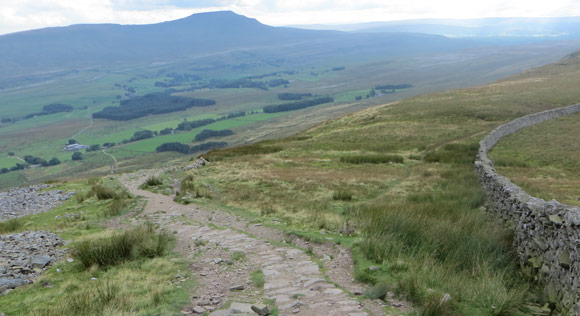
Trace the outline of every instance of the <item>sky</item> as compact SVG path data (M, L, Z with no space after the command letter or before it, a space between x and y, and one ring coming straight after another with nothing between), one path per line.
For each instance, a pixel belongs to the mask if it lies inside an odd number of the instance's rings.
M195 13L222 10L229 10L257 19L261 22L270 25L341 24L428 18L469 18L492 17L543 17L580 16L580 0L397 0L0 0L0 34L53 26L65 26L73 24L92 23L147 24L183 18Z

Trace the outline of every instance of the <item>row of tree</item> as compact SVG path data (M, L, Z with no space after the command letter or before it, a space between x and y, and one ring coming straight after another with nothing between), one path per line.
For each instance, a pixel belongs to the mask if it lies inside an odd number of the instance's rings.
M165 143L161 145L156 148L156 152L177 152L181 153L186 154L194 153L227 146L229 144L226 142L210 142L194 146L189 146L189 145L177 142L172 142L170 143Z
M266 113L272 113L290 111L301 109L314 106L321 104L333 102L335 100L331 97L322 97L318 98L309 100L305 100L294 102L282 104L265 106L262 110Z
M121 101L118 107L111 106L93 114L93 118L99 118L122 121L129 120L150 115L168 113L185 110L194 107L210 106L216 104L215 100L207 99L203 99L189 98L177 96L173 96L167 93L153 93L138 97Z
M22 170L26 168L30 165L40 165L44 167L47 167L61 164L61 162L58 158L54 157L47 161L41 158L29 155L25 155L23 159L28 163L26 164L17 163L14 167L8 168L4 168L0 169L0 174L4 174L13 171ZM71 157L73 161L79 160L83 160L83 156L82 153L77 151L73 153ZM10 156L14 156L13 152Z
M219 130L214 130L204 129L202 132L196 135L194 141L202 141L212 137L223 137L233 135L234 133L233 131L229 129Z
M58 158L54 157L47 161L41 158L32 156L31 155L27 155L22 159L28 163L32 165L40 165L46 167L60 164L61 162Z
M18 121L22 119L29 119L38 116L48 115L53 114L65 112L70 112L74 110L72 106L65 104L57 103L54 103L43 106L42 111L33 113L26 114L26 115L20 118L12 117L3 117L0 121L3 123L12 123Z
M404 84L389 84L379 85L375 86L375 89L378 90L392 90L405 89L413 87L413 85L411 84L406 83Z
M279 93L278 95L278 99L285 101L290 101L290 100L294 101L297 100L301 100L305 97L312 97L312 93Z

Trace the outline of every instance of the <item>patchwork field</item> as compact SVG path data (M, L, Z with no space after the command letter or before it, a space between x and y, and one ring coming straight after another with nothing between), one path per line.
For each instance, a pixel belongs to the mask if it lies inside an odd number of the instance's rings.
M86 176L104 174L111 162L111 158L97 152L86 153L87 159L80 162L71 161L71 152L62 151L63 146L72 138L85 145L117 143L109 152L136 168L151 166L140 164L154 159L136 159L155 152L156 147L165 142L181 142L194 145L193 139L203 128L120 145L136 132L146 130L159 131L165 128L174 128L185 119L190 121L208 118L218 118L229 113L242 111L258 113L205 126L211 129L231 128L236 134L224 139L230 146L269 138L288 136L328 119L371 106L387 103L421 93L482 83L516 72L532 65L544 63L564 54L574 42L570 42L555 49L545 44L529 44L530 51L501 47L492 47L485 50L471 49L461 52L395 57L365 56L358 59L335 56L324 59L317 55L311 62L294 63L294 59L300 59L296 52L290 52L282 59L274 52L266 51L256 55L234 54L158 63L147 66L106 67L73 71L55 75L44 80L19 86L15 83L0 92L0 106L2 110L0 128L0 168L13 168L19 162L6 155L13 152L17 158L29 155L47 160L56 157L63 163L58 167L45 167L41 172L11 171L24 174L19 177L0 173L0 188L26 183L13 179L26 179L31 182L46 180L51 176L80 176L78 164L85 164L82 174ZM194 107L184 111L148 116L122 122L99 119L90 120L91 115L108 106L117 106L123 100L156 92L165 92L169 88L173 95L216 100L217 105L207 107ZM281 92L310 93L316 96L332 96L335 102L293 112L283 112L271 114L260 113L264 106L288 102L279 100L277 96ZM246 78L255 83L279 82L265 90L260 88L203 88L208 85ZM49 103L63 103L73 106L73 111L47 115L12 121L32 113L37 113ZM379 91L371 99L371 88L377 85L411 83L410 89Z

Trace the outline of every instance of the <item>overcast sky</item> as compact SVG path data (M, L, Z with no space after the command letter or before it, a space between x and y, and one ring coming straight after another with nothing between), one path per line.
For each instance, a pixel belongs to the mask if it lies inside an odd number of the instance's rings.
M63 26L82 23L146 24L176 19L188 16L194 13L221 10L232 10L240 14L255 18L263 23L271 25L320 24L342 24L363 22L429 18L523 17L580 16L580 0L384 0L0 0L0 34L52 26Z

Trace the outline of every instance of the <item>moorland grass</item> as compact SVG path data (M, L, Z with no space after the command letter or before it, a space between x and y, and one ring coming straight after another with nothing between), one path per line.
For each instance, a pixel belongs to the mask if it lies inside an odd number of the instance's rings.
M135 260L143 258L152 258L162 256L167 250L170 240L170 236L164 232L156 233L151 225L143 227L140 227L110 236L83 242L73 247L72 252L73 257L78 260L85 269L91 268L93 266L104 267L113 266L129 260Z
M223 149L218 155L227 158L193 172L195 185L212 185L219 191L220 203L248 212L252 216L276 217L280 222L278 226L315 239L335 241L353 247L356 277L362 281L387 286L411 300L421 315L529 315L532 306L543 306L547 299L539 294L540 290L519 271L515 253L511 250L512 235L500 227L480 209L485 196L473 168L478 142L495 127L512 119L526 114L575 103L580 99L580 57L570 57L548 66L537 68L490 85L419 96L395 104L376 107L326 122L288 139L258 143L249 148ZM350 156L353 152L414 157L397 164L345 164L339 158ZM332 198L337 188L345 188L358 198L350 203ZM277 152L257 155L244 155L238 153L255 152L253 148L281 146ZM371 271L367 268L377 264L381 269ZM505 164L524 165L513 160ZM533 166L535 162L517 158Z
M168 242L167 235L155 233L150 227L142 227L122 232L118 232L105 229L103 223L110 216L108 208L119 200L126 203L120 214L127 210L138 210L139 204L132 197L122 194L123 198L99 200L95 195L87 195L95 185L118 189L118 183L110 179L95 179L88 181L71 181L67 183L56 184L56 188L65 191L74 191L85 197L82 201L70 199L54 209L47 212L23 217L18 219L22 224L17 227L16 232L24 230L45 230L57 233L65 240L71 241L68 247L73 253L79 249L84 259L79 258L70 263L65 261L57 263L47 271L33 284L17 288L8 294L0 297L1 310L8 315L45 315L49 316L104 315L176 315L188 301L188 289L192 286L192 282L185 273L188 269L184 262L170 251L173 243Z
M580 149L580 145L577 140L577 136L580 131L579 114L547 121L521 130L500 140L496 146L490 151L489 156L499 173L508 177L515 183L531 194L547 200L555 199L562 203L580 206L580 159L578 153Z
M404 159L401 155L383 155L369 154L365 155L345 156L340 158L341 162L353 164L364 164L366 163L371 164L394 163L403 163Z
M5 234L17 231L18 230L23 226L23 223L21 219L15 218L16 219L12 219L2 222L0 222L0 234Z
M140 186L141 189L145 189L149 187L153 187L162 185L163 183L163 181L157 177L155 176L151 176L147 178L144 183L140 185Z

